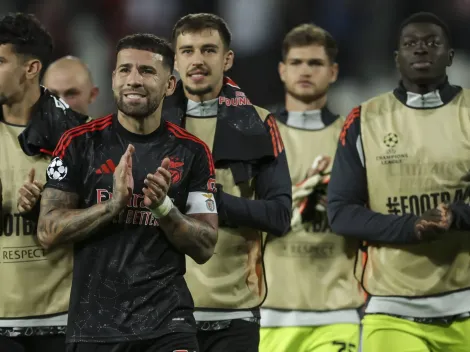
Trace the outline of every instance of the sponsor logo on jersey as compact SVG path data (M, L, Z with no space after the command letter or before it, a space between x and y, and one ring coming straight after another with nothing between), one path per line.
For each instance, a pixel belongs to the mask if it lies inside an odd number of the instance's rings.
M114 163L111 159L107 159L106 162L101 165L100 166L100 167L96 169L95 173L98 174L113 174L116 167Z

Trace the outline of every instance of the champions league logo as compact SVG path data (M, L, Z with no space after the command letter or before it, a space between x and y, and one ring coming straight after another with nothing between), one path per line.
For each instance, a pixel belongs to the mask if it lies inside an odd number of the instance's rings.
M64 179L67 174L67 168L63 163L63 162L59 157L55 157L49 165L47 169L47 174L49 178L55 180L59 181L63 179Z
M398 143L398 137L396 133L388 133L384 138L383 143L389 148L394 148Z
M397 133L391 132L385 135L383 139L383 143L387 149L385 150L385 154L378 155L376 158L382 165L399 164L408 158L407 153L403 149L403 144L399 144L399 137ZM397 152L397 149L399 149L403 152Z

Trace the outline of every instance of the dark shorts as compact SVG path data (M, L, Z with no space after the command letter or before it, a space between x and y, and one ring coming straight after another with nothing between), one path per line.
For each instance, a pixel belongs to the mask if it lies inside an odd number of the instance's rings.
M43 351L52 352L66 352L65 335L47 335L45 336L30 336L8 337L0 336L0 351L3 352L45 352Z
M154 339L133 341L116 343L71 343L67 344L67 352L199 352L196 335L188 333L174 333Z
M260 337L260 328L259 324L239 319L229 321L231 322L226 328L213 331L198 330L197 336L200 352L258 352Z

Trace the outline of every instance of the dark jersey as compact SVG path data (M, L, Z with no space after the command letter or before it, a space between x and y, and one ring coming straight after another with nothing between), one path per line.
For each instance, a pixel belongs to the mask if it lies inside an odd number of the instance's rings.
M51 154L60 138L65 131L85 123L91 118L81 114L70 109L68 105L61 99L53 95L45 88L41 86L41 96L37 103L32 107L31 120L24 130L18 137L19 142L22 149L25 154L30 156L42 153Z
M204 143L176 125L164 122L156 131L148 135L136 135L122 128L115 114L96 120L66 132L59 142L48 170L48 182L45 186L80 194L80 208L86 208L112 198L113 172L129 143L134 145L133 165L134 193L126 209L108 225L100 229L87 240L75 245L74 271L67 333L69 342L113 342L152 338L174 332L195 332L192 298L183 277L185 270L185 257L172 246L159 226L157 221L143 204L144 179L148 173L155 173L164 158L169 156L172 182L168 195L182 213L216 213L216 208L212 192L215 188L214 168L210 151Z

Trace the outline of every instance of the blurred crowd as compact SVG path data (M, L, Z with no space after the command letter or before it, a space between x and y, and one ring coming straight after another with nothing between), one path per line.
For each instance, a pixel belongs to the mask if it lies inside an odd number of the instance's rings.
M282 86L276 73L281 54L280 44L284 35L297 24L311 22L328 30L338 42L339 50L338 61L340 68L339 80L331 89L330 104L338 113L346 114L351 107L381 92L393 89L398 78L394 69L393 52L396 48L396 36L399 23L411 13L422 10L438 13L450 26L457 55L449 76L454 83L467 87L470 80L470 72L467 68L470 63L470 44L467 39L467 26L470 16L470 0L417 0L413 1L399 0L322 0L235 0L69 0L44 0L40 1L22 0L1 0L0 13L11 11L34 12L50 31L55 41L55 59L64 55L75 55L88 64L102 93L90 111L95 116L101 116L111 111L113 102L109 85L114 57L114 43L124 35L136 32L150 32L160 36L169 37L172 26L178 18L188 13L201 12L215 13L225 18L233 33L233 48L236 54L235 64L229 73L256 103L262 106L270 106L282 100Z

